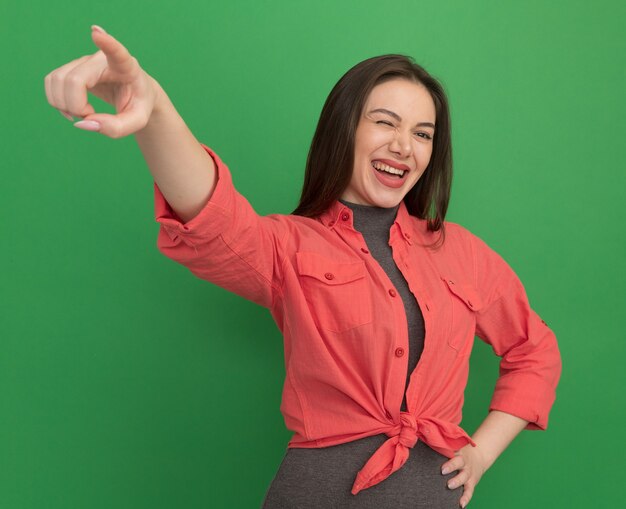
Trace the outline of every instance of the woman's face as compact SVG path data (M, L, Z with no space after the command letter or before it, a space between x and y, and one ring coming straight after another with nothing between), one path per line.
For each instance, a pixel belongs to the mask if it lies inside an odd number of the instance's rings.
M380 84L373 88L365 104L356 130L354 166L350 183L341 197L345 200L354 203L387 208L394 207L399 204L425 171L431 157L436 117L435 105L428 91L423 85L400 78Z

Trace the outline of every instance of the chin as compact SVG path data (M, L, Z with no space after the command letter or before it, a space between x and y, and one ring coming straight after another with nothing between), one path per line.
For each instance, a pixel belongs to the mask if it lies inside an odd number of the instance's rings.
M392 208L397 206L403 200L404 196L399 197L384 197L378 198L373 200L372 204L377 207L384 208Z

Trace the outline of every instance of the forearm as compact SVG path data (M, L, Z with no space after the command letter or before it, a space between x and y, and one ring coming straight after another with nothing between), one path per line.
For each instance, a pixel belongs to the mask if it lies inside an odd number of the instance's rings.
M492 410L478 428L472 436L472 439L477 445L485 462L485 469L490 468L497 458L506 448L511 442L525 427L528 423L528 421L507 413L495 410Z
M135 133L135 138L156 183L169 204L184 223L195 217L206 204L215 188L216 178L215 164L210 156L201 146L178 113L165 92L155 80L152 81L158 92L154 110L146 127Z

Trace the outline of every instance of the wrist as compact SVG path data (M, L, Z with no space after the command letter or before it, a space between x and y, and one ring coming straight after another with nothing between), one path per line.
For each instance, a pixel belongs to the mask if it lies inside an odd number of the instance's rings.
M163 127L171 124L173 115L174 108L165 91L155 79L146 74L149 84L153 90L153 106L146 125L140 130L136 134L141 137L150 137L152 133L158 132L162 131Z
M490 455L488 449L483 445L475 440L476 446L472 448L474 453L478 456L481 465L483 469L483 473L487 471L493 464L498 456Z
M157 120L161 117L165 116L169 108L171 108L172 104L168 96L165 91L155 79L149 75L147 75L148 80L153 90L153 95L154 101L152 110L149 118L148 123L153 123L153 121Z

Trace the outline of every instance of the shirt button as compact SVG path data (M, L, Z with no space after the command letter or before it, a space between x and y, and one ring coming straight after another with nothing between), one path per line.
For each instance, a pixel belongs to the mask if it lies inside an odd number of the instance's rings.
M324 275L326 279L330 280L334 279L334 275L332 273L328 272L329 273L325 273L325 275Z
M402 357L404 354L404 349L400 347L398 347L397 349L396 347L395 353L396 357Z
M391 297L396 297L397 294L395 290L394 289L390 289L389 292L388 292Z
M342 214L341 218L343 221L347 221L349 218L350 217L348 213L343 213L345 214Z
M369 252L368 249L364 248L361 248L361 251L366 254L370 253Z

